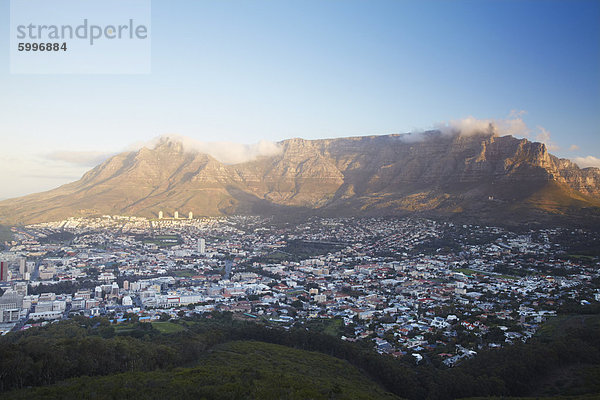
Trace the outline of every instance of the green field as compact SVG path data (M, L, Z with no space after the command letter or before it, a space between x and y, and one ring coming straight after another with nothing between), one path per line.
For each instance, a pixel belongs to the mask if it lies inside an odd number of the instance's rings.
M181 277L192 277L196 275L198 275L198 273L196 270L190 269L181 269L179 270L175 270L173 273L174 276Z
M466 275L472 275L476 273L475 271L470 269L464 268L461 268L453 270L455 272L460 272Z
M343 325L342 319L338 318L326 318L324 319L316 319L310 320L305 323L305 326L312 331L324 333L334 337L340 337L342 333Z
M156 321L158 322L152 322L152 327L160 332L165 334L169 334L183 331L186 329L182 326L171 322L160 322Z
M169 247L181 244L183 241L180 236L176 235L157 235L155 236L147 236L142 238L143 244L154 244L160 247Z

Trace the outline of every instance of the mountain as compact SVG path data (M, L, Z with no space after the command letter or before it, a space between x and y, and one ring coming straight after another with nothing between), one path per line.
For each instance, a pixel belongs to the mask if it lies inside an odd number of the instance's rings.
M169 217L176 209L182 217L191 211L196 216L234 214L324 215L402 215L415 212L427 215L463 217L485 221L523 222L555 217L580 218L587 221L600 217L600 168L581 168L569 161L549 154L544 144L507 136L496 136L492 134L451 135L430 131L419 135L386 135L317 140L289 139L279 143L281 151L276 155L259 157L251 161L232 165L221 163L209 155L186 149L180 141L164 137L154 147L118 154L86 173L80 180L49 191L0 202L0 222L6 224L39 222L87 215L120 214L156 217L161 209Z

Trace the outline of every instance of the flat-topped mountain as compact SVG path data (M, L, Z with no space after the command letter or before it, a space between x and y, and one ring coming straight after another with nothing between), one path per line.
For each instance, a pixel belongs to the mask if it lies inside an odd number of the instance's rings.
M384 215L400 215L417 212L428 215L461 216L488 221L509 219L516 223L552 215L598 217L600 213L600 168L581 168L569 161L549 154L544 144L507 136L488 134L462 136L431 131L418 135L386 135L317 140L289 139L279 143L280 153L233 165L225 164L206 154L187 149L176 139L163 138L152 148L118 154L86 173L80 180L49 191L0 202L0 223L32 223L85 215L119 214L156 217L162 209L166 218L178 210L181 217L191 211L195 215L253 214Z

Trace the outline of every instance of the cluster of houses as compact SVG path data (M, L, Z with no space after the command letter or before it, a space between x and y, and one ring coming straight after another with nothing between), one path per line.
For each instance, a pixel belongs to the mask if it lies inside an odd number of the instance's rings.
M118 322L128 313L137 314L140 321L152 321L165 314L172 318L215 311L230 311L237 317L288 328L319 321L342 339L350 341L370 341L376 351L399 357L412 357L417 363L426 358L451 366L487 347L493 348L528 339L567 300L583 304L600 301L598 260L584 263L561 255L561 245L553 240L563 232L559 229L515 233L495 227L457 225L422 219L358 218L323 219L315 218L298 225L278 224L259 217L242 217L154 220L136 217L106 216L92 219L74 218L59 222L33 225L15 231L15 239L0 256L10 267L8 280L0 284L0 330L5 332L75 315L110 315ZM299 257L291 252L303 245L325 244L327 250ZM551 270L563 271L555 276Z

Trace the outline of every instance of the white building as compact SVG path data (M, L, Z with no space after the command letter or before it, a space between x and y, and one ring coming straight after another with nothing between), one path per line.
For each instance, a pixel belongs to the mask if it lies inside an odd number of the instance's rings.
M23 257L19 259L19 273L23 276L27 271L27 261L25 257Z
M47 311L43 312L39 312L31 313L29 314L29 318L35 320L43 319L48 320L60 319L61 318L63 313L59 311Z

